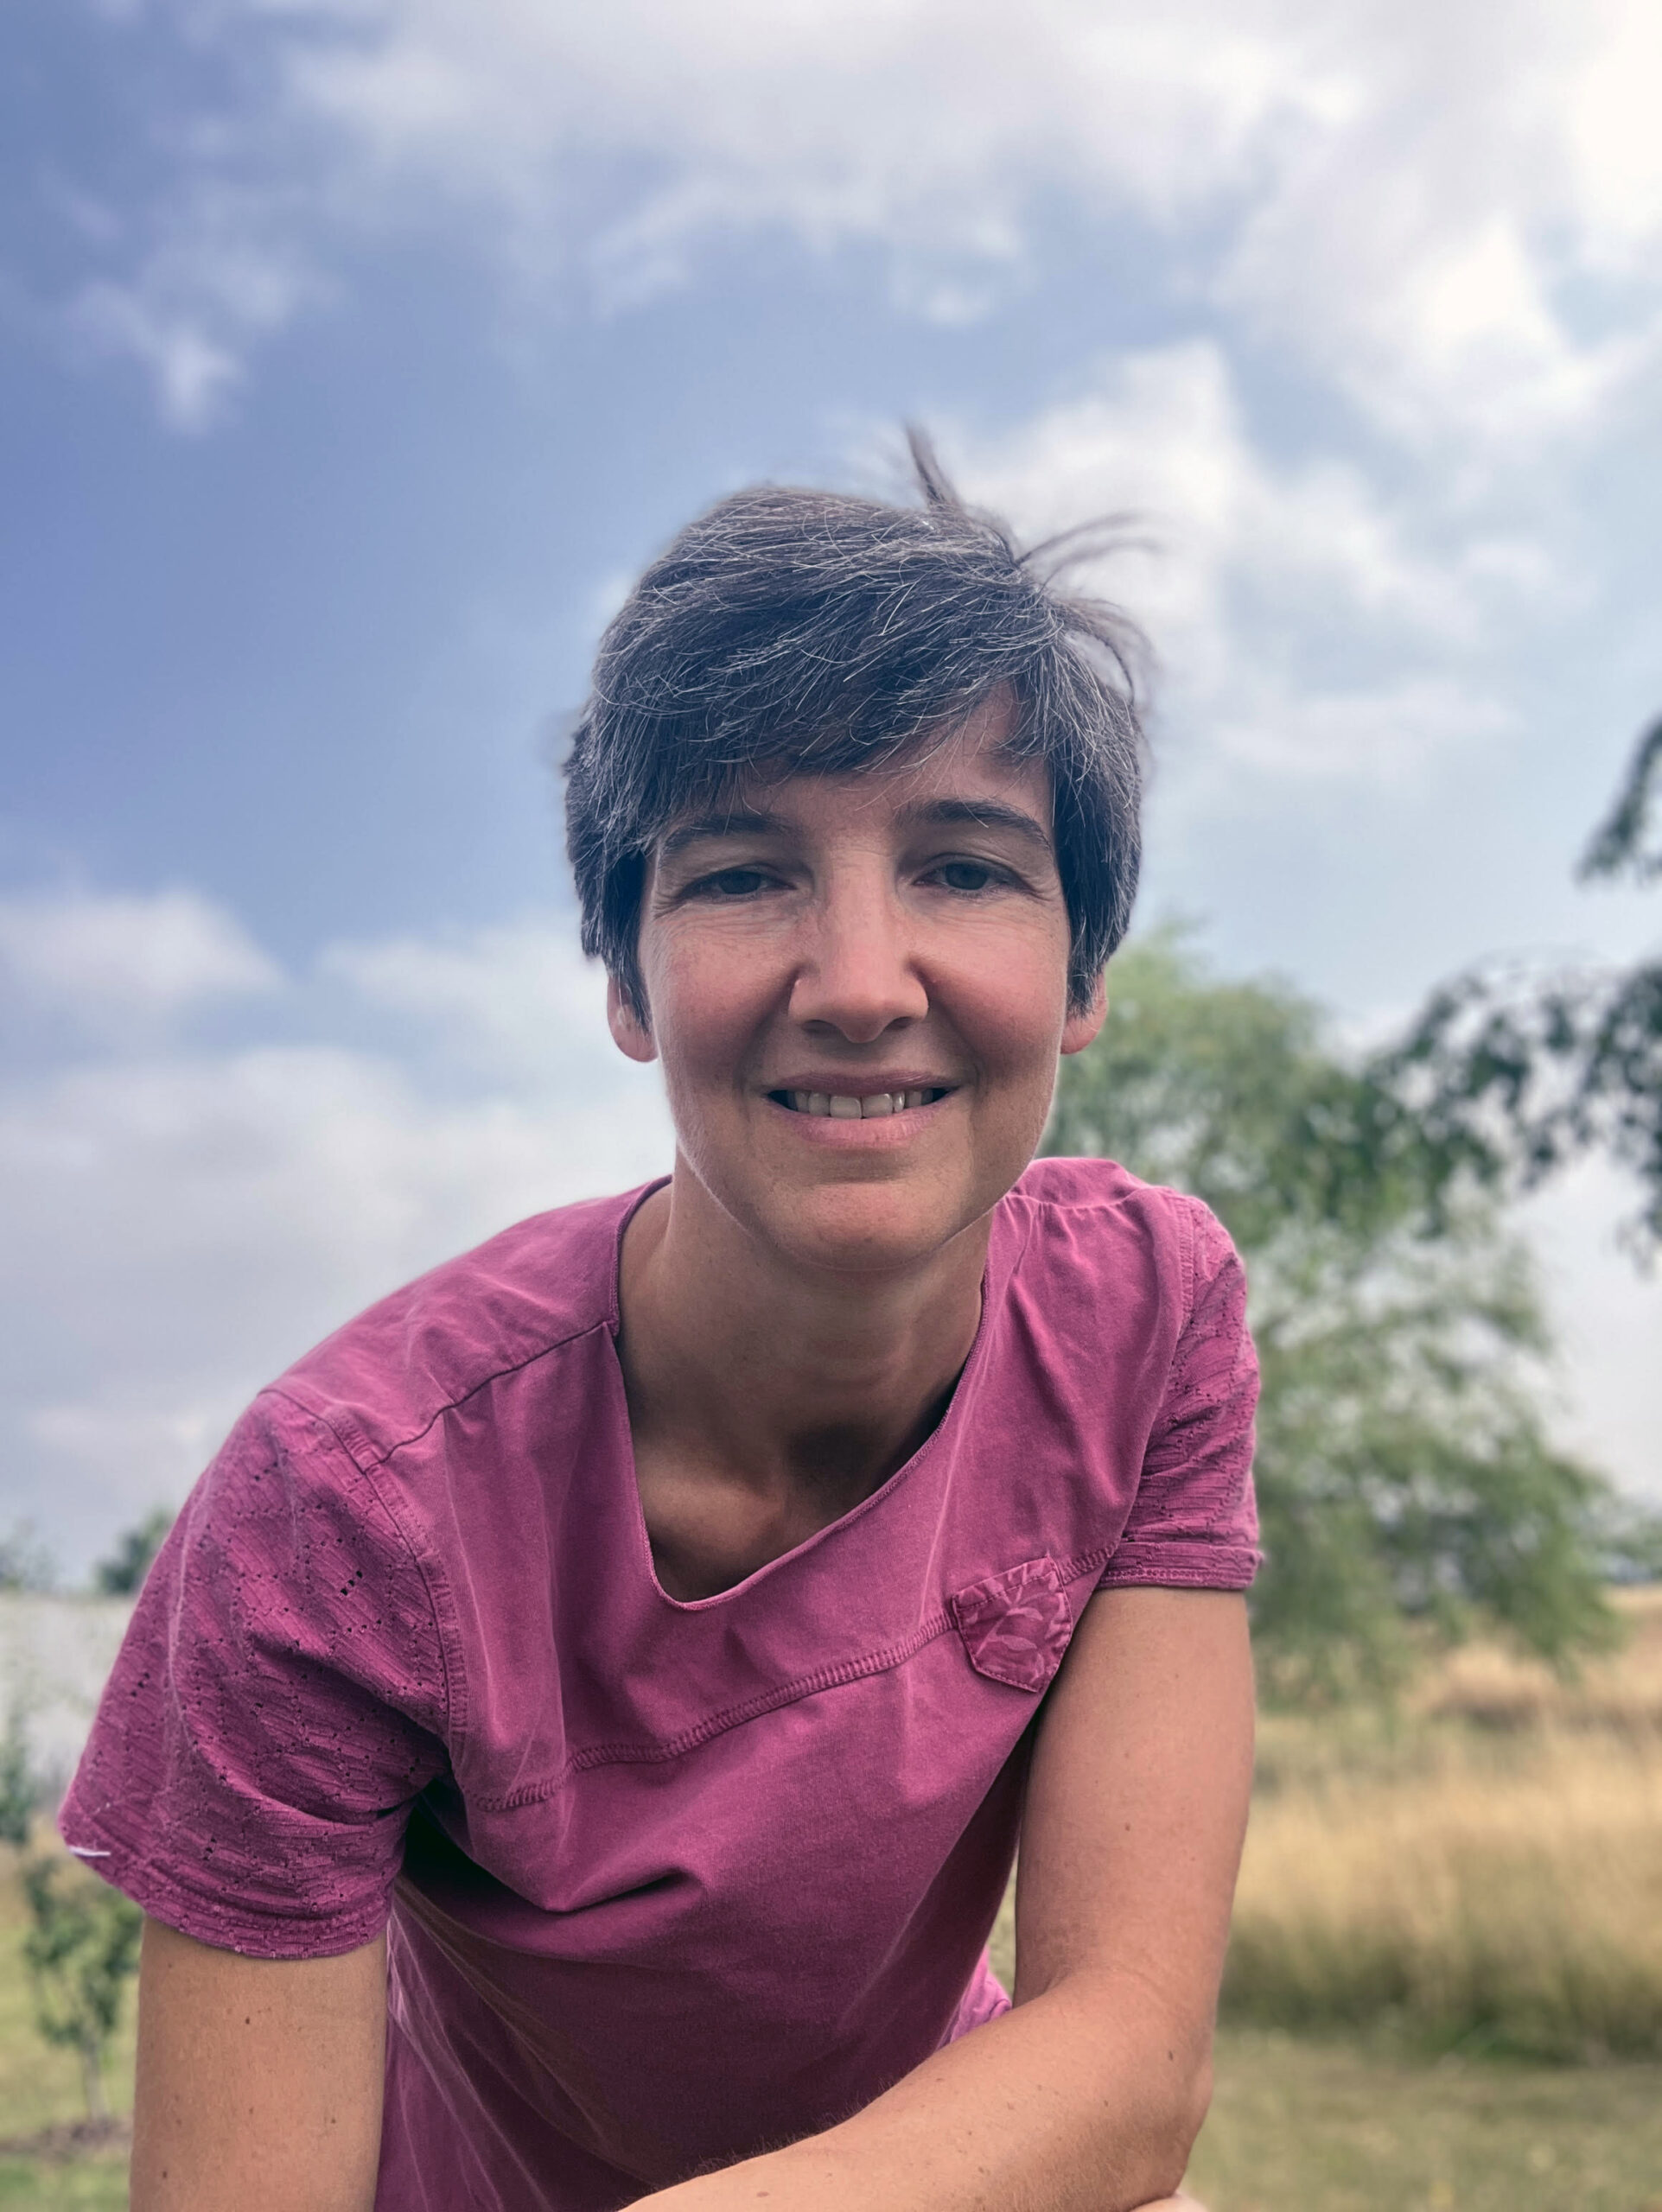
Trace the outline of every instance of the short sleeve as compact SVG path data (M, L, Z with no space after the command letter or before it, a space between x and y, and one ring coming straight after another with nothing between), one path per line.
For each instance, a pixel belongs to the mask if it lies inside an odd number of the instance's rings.
M207 1944L268 1959L333 1955L371 1940L384 1926L411 1801L445 1768L448 1696L441 1640L423 1572L366 1476L326 1427L278 1394L265 1393L240 1422L193 1493L148 1578L59 1821L67 1845L156 1918Z
M1136 1497L1121 1540L1100 1578L1100 1586L1149 1586L1245 1589L1260 1565L1251 1468L1259 1370L1246 1322L1246 1284L1243 1265L1221 1224L1199 1200L1178 1199L1188 1217L1188 1317L1177 1343L1162 1402L1149 1438Z

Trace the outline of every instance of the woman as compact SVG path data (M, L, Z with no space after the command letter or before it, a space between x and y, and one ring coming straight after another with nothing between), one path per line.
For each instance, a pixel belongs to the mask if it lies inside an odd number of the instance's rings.
M137 2212L406 2212L883 2208L1109 2212L1175 2190L1207 2098L1210 2031L1248 1789L1252 1700L1242 1591L1255 1567L1249 1467L1255 1383L1238 1260L1203 1207L1096 1160L1033 1165L1058 1067L1103 1021L1102 967L1126 925L1137 861L1138 740L1111 615L1050 589L994 521L963 509L922 454L923 509L767 489L723 501L652 567L608 633L568 770L569 831L587 948L606 962L612 1034L629 1057L661 1062L678 1140L670 1179L525 1223L370 1310L260 1395L194 1492L148 1584L61 1821L66 1839L146 1909L132 2198ZM1015 2009L983 1951L1020 1834Z

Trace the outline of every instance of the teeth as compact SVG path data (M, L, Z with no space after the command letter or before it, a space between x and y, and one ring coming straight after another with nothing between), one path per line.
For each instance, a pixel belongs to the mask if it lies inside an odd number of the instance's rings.
M796 1090L787 1093L793 1110L818 1116L846 1119L886 1117L921 1105L941 1093L916 1089L902 1092L871 1094L864 1096Z

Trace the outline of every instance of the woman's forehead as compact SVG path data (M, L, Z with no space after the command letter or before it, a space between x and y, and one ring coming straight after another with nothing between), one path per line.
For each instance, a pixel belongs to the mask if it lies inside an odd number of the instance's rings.
M761 762L691 805L667 827L659 849L673 849L697 836L856 818L896 823L971 818L979 812L992 821L1011 810L1037 821L1048 835L1052 817L1052 780L1045 760L1012 747L1009 714L979 709L949 729L925 733L911 746L860 767L818 771L793 760L782 761L773 772Z

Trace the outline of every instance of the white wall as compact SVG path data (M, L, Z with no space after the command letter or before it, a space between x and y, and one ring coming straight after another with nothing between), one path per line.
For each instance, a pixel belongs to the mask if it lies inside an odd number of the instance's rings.
M21 1708L34 1764L55 1798L67 1784L87 1735L98 1699L114 1660L134 1602L130 1598L102 1599L0 1592L0 1724Z

